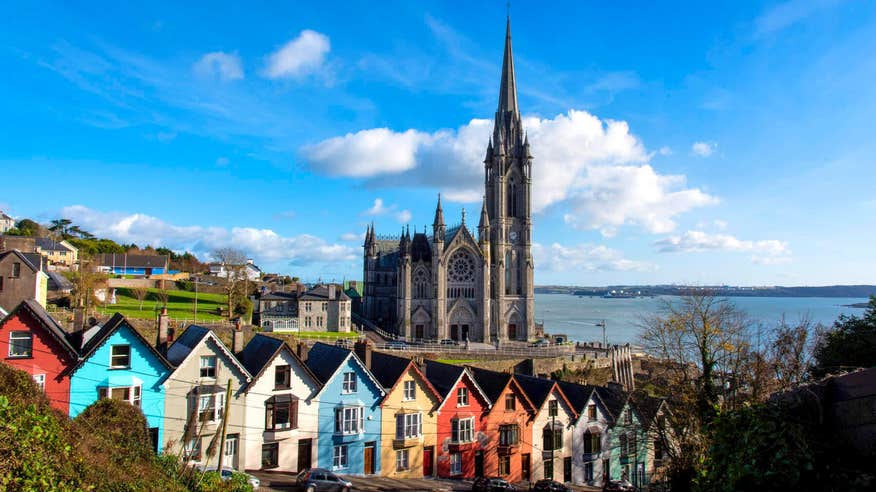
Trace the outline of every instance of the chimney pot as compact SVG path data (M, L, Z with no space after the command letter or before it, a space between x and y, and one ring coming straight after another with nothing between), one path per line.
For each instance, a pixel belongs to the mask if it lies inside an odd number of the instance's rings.
M358 340L354 345L354 350L356 354L365 365L367 369L371 370L371 358L373 346L366 340Z
M241 327L241 322L239 318L236 321L235 326L232 332L232 351L236 356L243 351L244 340L244 336Z
M162 355L166 355L171 336L169 332L169 318L167 308L163 306L158 318L158 330L156 347Z

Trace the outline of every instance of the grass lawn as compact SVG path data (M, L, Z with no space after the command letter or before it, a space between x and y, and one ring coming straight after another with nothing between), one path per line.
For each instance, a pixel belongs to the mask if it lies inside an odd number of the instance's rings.
M336 339L340 338L355 339L359 338L359 333L355 332L330 332L308 331L301 331L303 332L291 333L286 333L280 332L277 334L283 334L303 338L315 338Z
M116 288L116 304L108 304L100 309L101 313L108 314L119 312L128 318L137 319L154 319L162 305L158 298L159 290L154 288L147 289L147 294L142 304L142 308L130 289L124 288ZM167 306L170 318L177 319L193 319L195 293L181 290L167 290L168 299ZM221 294L197 293L198 311L197 317L198 321L221 321L227 319L214 313L217 307L226 307L226 296Z

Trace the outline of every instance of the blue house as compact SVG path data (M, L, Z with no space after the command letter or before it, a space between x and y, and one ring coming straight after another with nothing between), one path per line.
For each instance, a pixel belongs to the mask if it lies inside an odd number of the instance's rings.
M121 314L116 313L109 321L77 334L82 339L78 346L82 358L71 371L70 382L70 418L74 417L100 398L112 398L126 401L141 409L146 419L153 445L157 452L164 429L165 390L162 384L173 368L172 364L132 327Z
M319 401L318 424L317 466L345 474L360 475L380 474L381 409L379 405L385 393L380 384L367 369L366 364L351 350L317 342L309 351L306 364L323 385L315 397Z

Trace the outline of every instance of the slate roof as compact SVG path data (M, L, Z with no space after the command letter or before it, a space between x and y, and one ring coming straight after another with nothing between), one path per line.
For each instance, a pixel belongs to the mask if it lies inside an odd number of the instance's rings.
M174 365L165 357L148 341L134 328L129 324L123 315L116 313L111 319L98 327L96 332L86 340L80 350L81 358L79 362L74 368L74 370L80 366L114 333L121 327L125 325L129 327L131 332L149 349L167 369L173 369Z
M37 253L21 253L35 269L38 269L42 271L45 270L45 263L43 258L41 254Z
M38 265L41 265L41 263L34 264L29 256L31 254L23 253L17 249L13 249L0 253L0 261L9 255L15 255L30 269L34 272L36 272L39 270ZM34 255L41 258L41 256L37 254Z
M431 360L426 360L424 373L429 381L444 399L454 386L456 382L465 370L465 366L459 366L441 363Z
M206 328L196 325L190 325L173 343L168 349L168 358L176 367L185 360L191 352L201 341L205 337L209 334L210 330Z
M103 267L111 267L144 268L167 268L169 257L165 255L136 255L108 253L110 254L102 254L98 256L98 264Z
M328 381L352 351L348 349L318 342L313 345L308 353L306 364L309 369L317 378L322 385L328 382Z
M605 386L597 386L596 391L600 398L606 406L612 420L616 421L620 415L620 413L628 399L628 395L625 391L611 387Z
M415 233L412 240L411 247L412 262L422 261L427 262L431 262L432 252L430 243L425 233Z
M489 400L495 405L502 392L513 376L509 373L493 371L475 367L469 367L475 379Z
M46 273L49 278L49 289L52 290L68 291L73 289L73 285L67 278L55 271L47 271Z
M653 397L642 394L637 394L631 397L636 410L640 417L643 426L645 430L649 429L651 425L655 420L662 404L665 403L665 399Z
M299 363L301 361L292 349L282 340L261 334L256 334L249 342L244 349L237 357L241 363L253 376L253 380L257 379L270 364L279 353L285 348ZM321 385L319 380L305 364L301 363L307 373L313 378L317 385Z
M514 376L524 392L533 404L536 409L540 409L548 397L555 383L553 380L546 379L523 375L515 374Z
M10 312L8 316L0 321L0 326L17 313L23 311L27 313L44 328L49 335L75 360L79 358L79 353L70 336L57 321L46 312L42 305L34 300L25 300Z
M380 352L373 351L371 354L371 365L370 370L374 376L384 389L390 390L405 372L412 360L405 358L396 356Z
M45 237L36 237L35 240L35 245L41 249L45 251L72 251L70 248L58 241Z
M596 387L592 385L584 385L563 381L558 381L557 383L569 401L577 412L581 414L584 410Z
M266 301L270 300L285 301L298 299L298 293L290 293L277 291L264 294L258 299Z
M300 300L350 300L350 299L340 286L335 286L335 299L329 299L329 289L327 285L320 284L305 292L300 298Z

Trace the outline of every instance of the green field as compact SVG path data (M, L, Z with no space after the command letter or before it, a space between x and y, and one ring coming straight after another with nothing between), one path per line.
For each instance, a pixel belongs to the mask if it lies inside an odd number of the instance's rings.
M99 309L101 313L108 315L118 312L129 318L136 319L155 319L162 304L159 300L159 290L154 288L147 289L147 294L140 308L140 303L129 288L116 288L116 304L108 304ZM193 319L195 293L181 290L167 290L168 297L167 306L169 316L174 319ZM216 307L222 307L227 309L226 296L221 294L197 293L198 321L219 321L227 319L216 314Z

